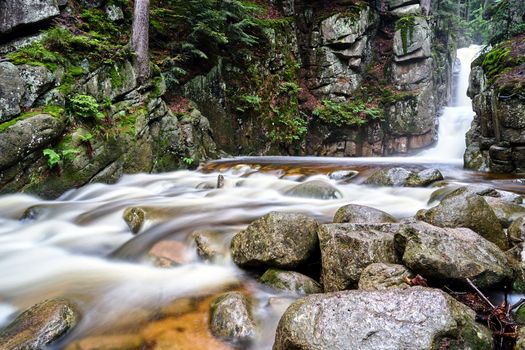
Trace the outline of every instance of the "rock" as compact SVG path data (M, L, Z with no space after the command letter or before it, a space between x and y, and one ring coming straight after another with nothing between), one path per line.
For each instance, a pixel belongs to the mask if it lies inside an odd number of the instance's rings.
M388 5L389 9L392 9L400 7L409 5L419 1L409 0L387 0Z
M397 222L397 219L387 213L377 209L370 207L354 204L349 204L338 209L334 216L333 222L336 223L393 223Z
M353 178L359 174L359 172L354 170L339 170L337 171L331 172L329 175L330 179L334 180L343 181L347 181Z
M50 299L35 305L26 310L22 313L12 322L7 327L0 331L0 343L3 349L18 350L39 350L51 344L56 341L77 325L80 320L80 316L75 305L64 299Z
M513 273L506 256L496 245L488 241L471 230L464 228L441 228L421 222L403 224L395 235L396 248L402 256L403 264L415 273L419 274L426 278L436 279L442 281L464 283L467 277L477 286L483 289L500 283L511 278Z
M4 122L19 114L21 111L20 106L25 90L24 82L20 76L18 68L14 65L8 62L0 62L0 123ZM2 3L0 3L0 17L1 15L1 9Z
M412 89L422 83L427 82L432 75L433 59L429 56L428 58L415 60L395 62L392 65L392 70L393 82L400 88Z
M358 18L352 14L337 13L323 20L320 25L322 39L325 45L344 44L353 44L358 38L362 36L370 24L369 18L370 14L370 8L367 6L359 12Z
M107 98L114 100L118 97L129 93L137 87L137 77L134 69L132 63L128 61L105 66L100 72L92 77L84 84L80 87L79 92L85 94L93 96L99 103L104 101Z
M406 282L416 276L403 265L382 263L369 264L362 272L358 284L358 289L363 290L382 290L390 288L396 288L405 289L411 286Z
M516 243L520 243L525 241L525 217L520 217L512 222L507 232L510 239L512 241Z
M427 210L418 212L417 218L436 226L443 227L462 227L469 228L488 240L494 243L504 250L508 248L508 244L506 236L500 223L494 212L482 196L476 195L470 195L466 188L461 188L449 194L442 200L440 204Z
M400 29L395 32L393 46L396 61L399 62L404 61L431 57L432 52L431 49L431 40L432 32L425 18L417 16L418 17L414 17L414 25L410 28Z
M322 288L316 281L309 277L294 271L287 271L271 268L270 268L260 277L259 282L279 291L290 292L300 294L307 294L322 293Z
M112 335L92 336L75 341L64 349L66 350L143 350L144 342L140 335L132 334L124 334L122 335Z
M114 22L122 21L124 18L124 14L122 10L119 6L113 4L105 6L105 11L109 19Z
M153 262L155 266L162 267L170 267L190 263L192 257L186 244L183 243L183 242L171 240L161 240L154 245L148 252L148 256Z
M4 131L0 133L0 169L4 169L13 164L21 161L26 156L50 143L61 135L65 126L63 121L48 114L39 114L18 122Z
M434 182L443 180L444 178L442 174L439 170L435 169L426 169L408 178L406 184L407 187L424 187L429 185Z
M199 257L205 260L213 260L219 257L224 256L228 253L227 249L224 245L224 235L218 232L210 231L197 231L192 233L192 238L195 243L197 253Z
M394 246L394 233L397 228L396 224L326 224L319 227L318 233L321 252L321 280L325 291L337 291L356 287L363 269L373 263L399 263Z
M18 67L20 72L20 75L24 82L25 86L25 94L21 102L21 106L25 108L31 107L38 98L40 96L53 86L55 81L55 77L47 68L40 66L35 66L23 65Z
M421 15L421 6L418 4L413 4L411 5L403 6L395 9L391 11L391 14L397 17L403 17L409 15Z
M339 350L356 349L365 350L388 349L422 349L429 350L447 347L457 349L492 349L492 336L489 330L475 321L475 313L466 306L458 302L441 290L417 287L402 290L394 289L379 291L350 291L312 295L301 299L292 304L283 315L278 326L273 350L286 350L290 349L313 350L324 349Z
M520 327L518 331L518 337L514 350L525 350L525 327Z
M247 228L234 236L231 243L231 252L233 261L239 266L256 268L265 267L275 267L285 269L292 269L310 261L318 251L317 222L313 219L301 214L272 212L251 223Z
M306 198L325 199L335 199L343 197L339 190L329 183L321 180L312 180L307 182L301 183L284 193L289 196Z
M525 207L517 204L509 203L499 198L491 197L486 196L484 199L494 212L496 216L499 220L502 227L507 228L511 225L512 222L520 217L525 216Z
M145 221L146 216L146 212L142 208L138 207L130 207L126 208L123 214L123 218L127 224L133 234L138 233L142 227Z
M210 330L213 335L218 338L237 343L248 343L254 339L257 331L255 322L251 313L249 302L245 296L239 292L231 292L223 295L218 298L212 303L210 313Z
M51 19L59 14L59 8L56 0L3 0L0 4L0 35L9 33L26 25L33 24Z
M389 169L382 169L372 174L365 182L365 184L380 186L404 186L411 175L412 177L414 173L403 168L391 168Z

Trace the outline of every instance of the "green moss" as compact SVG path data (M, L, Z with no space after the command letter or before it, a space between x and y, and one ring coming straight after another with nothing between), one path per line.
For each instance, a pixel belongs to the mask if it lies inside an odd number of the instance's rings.
M43 44L42 42L35 42L7 55L8 59L15 65L20 65L25 64L35 66L43 66L54 72L60 65L65 64L65 58L59 53L48 50Z
M403 51L406 55L408 49L409 41L411 42L413 39L413 35L415 23L416 16L412 15L408 15L401 18L396 22L395 27L396 31L400 31L402 41Z
M379 108L368 105L363 101L350 101L341 103L337 103L329 100L323 100L322 105L314 110L313 114L326 123L334 124L338 126L358 126L366 124L371 120L381 120L383 117L383 110Z
M48 114L56 118L62 117L64 113L63 107L50 105L43 108L34 109L27 112L22 113L17 117L13 119L6 122L0 124L0 133L5 131L9 127L14 125L18 122L43 113Z
M509 60L509 56L511 49L507 47L497 47L492 50L485 55L481 64L482 67L489 78L493 78L497 75L501 73L507 66Z

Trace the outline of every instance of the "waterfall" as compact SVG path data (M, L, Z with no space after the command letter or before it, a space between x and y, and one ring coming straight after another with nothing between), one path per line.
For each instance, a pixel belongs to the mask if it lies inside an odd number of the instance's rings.
M470 47L458 49L454 80L453 95L451 101L448 106L444 108L439 119L438 140L435 146L418 154L416 158L427 158L441 160L457 161L462 162L466 146L465 141L465 134L469 130L474 114L472 107L471 100L467 95L471 62L473 61L480 51L481 47L477 45L471 45Z

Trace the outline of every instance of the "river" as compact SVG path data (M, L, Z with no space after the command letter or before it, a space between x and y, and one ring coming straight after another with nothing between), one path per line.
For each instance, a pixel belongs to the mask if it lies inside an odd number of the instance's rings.
M241 289L253 296L255 315L263 330L253 349L271 349L275 328L280 315L295 296L278 294L259 285L253 277L234 266L227 254L211 263L204 263L198 259L190 235L196 230L212 230L218 232L218 246L227 247L231 237L255 219L271 211L302 212L316 218L321 222L330 222L336 210L345 204L354 203L375 207L400 218L414 215L418 209L430 207L429 199L435 188L391 188L372 187L361 184L367 176L379 167L398 166L417 169L436 167L442 171L449 183L483 183L498 188L525 193L523 184L511 176L497 176L467 171L462 168L462 156L465 149L464 136L474 115L466 91L471 61L479 48L474 46L457 51L461 62L452 103L441 112L438 142L433 148L409 157L367 158L267 157L245 157L215 161L205 164L195 171L181 171L159 174L126 175L113 185L93 184L69 191L56 200L49 201L25 194L5 195L0 199L0 323L5 324L19 311L46 298L64 296L75 301L80 307L84 316L80 325L57 348L63 348L76 339L99 334L136 333L153 342L160 339L167 344L183 344L172 349L220 349L206 330L208 296L226 289ZM312 179L321 179L335 185L342 195L337 199L327 200L298 198L285 195L286 191L301 182ZM157 268L146 254L156 243L163 240L175 241L184 264L170 268ZM123 210L130 207L148 208L154 214L134 236L123 219ZM166 305L190 297L199 301L185 315L165 313ZM334 171L355 171L357 175L350 179L337 179ZM224 176L224 187L216 188L218 175Z

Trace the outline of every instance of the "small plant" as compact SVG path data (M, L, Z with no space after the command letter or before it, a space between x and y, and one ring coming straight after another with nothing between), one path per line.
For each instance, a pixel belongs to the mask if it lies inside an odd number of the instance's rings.
M240 98L242 105L238 107L237 108L238 111L243 112L247 111L248 109L252 109L256 111L260 110L262 100L260 96L256 95L244 95L240 97Z
M61 160L61 156L52 149L48 148L47 148L43 150L43 155L47 157L47 162L49 169L52 169L59 164Z
M62 153L62 157L69 160L73 160L75 157L77 155L82 152L80 150L75 148L70 148L72 149L66 149L61 152Z
M72 114L84 118L94 118L99 120L104 119L104 114L99 111L99 105L94 97L87 95L78 94L69 99L69 109Z
M183 157L182 161L188 166L189 166L193 165L195 161L194 160L193 158L189 157Z
M400 31L402 41L403 51L406 55L408 49L409 43L409 39L411 43L413 39L413 35L415 24L415 15L408 15L401 18L396 22L395 27L396 31Z
M297 84L293 82L283 82L279 88L280 92L285 93L289 95L293 95L299 93L301 90L300 86Z
M93 139L93 135L90 133L88 132L84 134L81 134L78 136L81 142L84 143L89 143L90 140Z
M382 110L379 108L369 106L362 101L350 101L342 103L339 103L328 100L323 100L322 102L323 106L316 108L313 112L314 115L326 122L340 126L344 125L351 126L355 125L357 126L365 124L372 119L382 119Z

